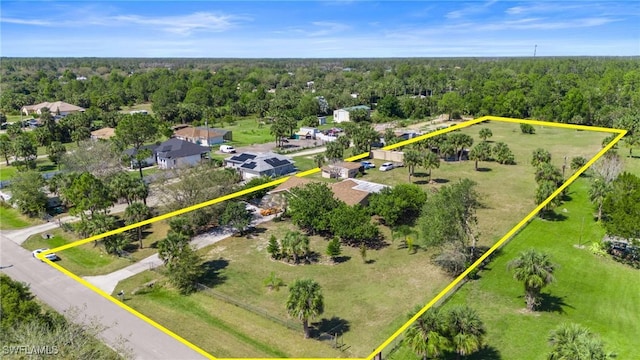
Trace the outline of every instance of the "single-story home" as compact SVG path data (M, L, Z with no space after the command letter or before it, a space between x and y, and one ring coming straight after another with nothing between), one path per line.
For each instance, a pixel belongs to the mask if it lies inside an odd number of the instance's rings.
M210 128L198 127L193 127L189 126L178 130L174 131L173 137L196 144L204 146L211 146L215 144L220 144L224 142L224 135Z
M186 141L175 138L172 138L164 142L156 145L145 145L140 149L150 150L151 155L142 161L143 165L150 165L157 164L160 169L171 169L179 167L192 166L207 158L211 148L202 146ZM134 156L137 152L133 149L128 149L124 153L129 156ZM134 159L131 163L131 168L136 167L137 164Z
M327 178L344 178L342 179L350 178L354 178L361 170L362 166L360 163L348 162L343 161L335 164L330 164L322 167L322 177Z
M245 180L262 176L280 176L292 173L296 171L294 163L291 159L285 156L270 152L266 153L241 153L225 159L225 166L237 169Z
M350 115L349 115L351 111L360 110L365 110L370 114L371 109L369 106L363 105L359 105L357 106L349 107L335 110L333 113L333 122L335 123L348 122L350 121Z
M91 139L94 140L98 140L100 139L107 140L114 136L115 136L115 129L110 127L106 127L91 132Z
M34 113L40 115L43 108L48 108L51 114L56 115L60 115L65 116L70 113L79 112L83 112L86 110L84 108L71 104L61 101L54 102L43 102L38 104L32 105L26 105L21 108L22 113L27 116Z
M330 186L335 198L346 203L348 205L352 205L359 204L365 206L368 204L368 199L371 194L379 192L384 188L389 186L356 179L347 179L340 182L331 184ZM283 202L274 198L281 196L286 192L293 188L303 186L312 182L314 180L292 176L273 190L269 191L266 197L265 203L281 203Z

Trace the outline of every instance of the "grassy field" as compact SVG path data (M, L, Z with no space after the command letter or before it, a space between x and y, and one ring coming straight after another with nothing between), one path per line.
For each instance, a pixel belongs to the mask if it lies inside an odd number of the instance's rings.
M37 224L41 222L40 220L36 219L30 218L21 214L15 209L10 207L0 206L0 230L9 230L22 228Z
M563 204L557 212L566 216L565 220L552 222L535 219L503 249L502 253L489 266L490 270L482 272L480 279L466 284L453 296L445 306L467 303L478 311L488 330L486 339L490 350L471 358L476 359L542 359L550 349L546 340L550 330L564 322L573 322L586 326L601 336L608 348L616 353L620 359L631 359L637 356L637 336L640 332L640 283L638 279L638 271L605 257L597 257L585 249L576 248L576 244L588 244L602 239L604 231L593 219L593 208L588 199L588 179L581 179L569 188L571 201ZM506 264L520 252L529 248L535 248L548 253L559 267L555 274L556 282L542 291L546 294L541 311L534 313L523 312L524 306L522 285L506 270ZM392 359L418 359L405 349L396 354Z
M601 148L600 143L608 134L604 133L569 130L546 127L536 127L536 135L525 135L520 132L519 125L499 122L491 122L463 129L462 132L473 136L475 143L479 142L478 131L485 126L493 131L492 143L501 141L507 143L515 156L516 165L501 165L494 162L479 162L479 168L483 171L475 171L473 161L451 162L441 162L439 169L432 170L432 177L437 183L429 185L425 170L417 166L415 175L411 180L426 190L439 187L466 178L476 181L478 192L484 196L484 208L477 210L481 245L491 245L535 207L534 198L536 185L534 177L534 167L530 164L532 151L540 147L547 149L552 155L552 163L561 169L566 155L568 166L572 157L583 156L590 160ZM409 182L408 168L398 168L385 172L377 170L383 160L373 160L377 168L368 170L361 179L378 183L393 185ZM321 179L321 173L310 176L310 178ZM571 175L571 171L567 166L565 179Z
M146 315L208 352L218 357L302 357L309 353L322 354L328 357L341 357L343 354L324 343L314 340L304 340L301 331L294 331L282 326L278 326L261 316L253 314L203 293L196 293L186 297L179 295L175 292L164 288L157 288L144 294L129 295L124 299L128 305L140 310ZM153 271L147 271L120 283L117 289L122 289L128 294L145 282L157 279L163 279L162 275Z
M169 226L164 222L159 222L152 225L150 229L146 229L143 233L147 235L143 240L143 249L137 249L137 237L132 247L130 259L107 254L102 246L95 246L91 243L71 248L57 254L62 259L57 263L76 275L86 276L100 275L110 273L130 265L157 252L155 245L157 241L165 237ZM56 229L46 232L55 236L50 239L43 239L41 235L37 234L30 237L22 246L29 250L34 250L38 248L54 248L75 241L80 240L75 234L66 232L60 229Z
M263 278L272 270L287 283L302 277L313 277L324 289L326 305L325 322L348 325L349 330L344 333L343 340L349 347L347 356L366 356L406 320L406 314L416 305L425 303L451 280L431 264L432 251L421 251L414 255L408 255L406 250L399 250L394 244L377 251L369 250L372 264L364 264L356 249L344 248L348 261L335 265L329 265L323 260L316 264L296 267L269 260L265 247L270 235L282 236L287 228L294 228L290 223L264 223L260 234L253 239L231 238L205 249L205 257L221 269L212 281L217 291L286 319L284 308L287 291L269 294L262 285ZM589 158L596 154L606 134L538 127L536 135L522 135L517 125L493 122L482 126L490 127L494 134L492 141L507 141L515 154L518 165L506 166L490 163L481 163L486 171L475 171L472 162L443 163L440 169L434 170L434 178L439 179L436 185L427 184L424 173L411 179L426 189L466 177L478 181L478 190L485 196L485 208L478 212L482 244L489 245L507 231L535 206L533 199L535 184L529 157L535 148L544 147L552 153L554 165L561 165L565 159L580 155ZM407 182L408 170L400 168L385 173L372 169L363 179L392 185ZM313 236L311 240L312 249L320 254L324 253L327 241ZM315 167L310 157L298 163L298 167ZM480 125L464 130L476 138ZM194 333L196 345L206 340ZM323 354L307 352L304 356L319 356ZM163 315L150 313L141 307L151 317ZM389 240L389 231L384 229ZM245 318L237 323L249 321Z
M120 113L124 113L127 114L131 111L142 110L146 110L149 114L153 114L152 105L151 103L141 103L143 104L138 104L131 106L125 106L121 108Z

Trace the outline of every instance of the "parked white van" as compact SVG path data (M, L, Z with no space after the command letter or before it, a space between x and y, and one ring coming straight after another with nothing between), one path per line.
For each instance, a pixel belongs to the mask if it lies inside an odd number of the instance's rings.
M236 152L235 148L229 145L221 145L219 150L224 153L234 153Z

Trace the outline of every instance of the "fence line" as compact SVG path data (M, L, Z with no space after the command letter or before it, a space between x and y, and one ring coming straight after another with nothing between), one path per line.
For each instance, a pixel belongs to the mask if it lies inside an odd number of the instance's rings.
M296 322L289 321L275 316L270 314L265 310L239 301L231 297L214 290L210 288L203 284L198 283L197 285L198 289L209 295L218 299L222 301L236 306L255 314L266 318L270 320L288 328L295 331L302 331L302 325Z

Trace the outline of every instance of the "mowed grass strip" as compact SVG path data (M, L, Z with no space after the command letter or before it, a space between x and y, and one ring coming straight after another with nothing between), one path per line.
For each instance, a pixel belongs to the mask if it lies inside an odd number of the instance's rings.
M145 293L131 294L134 289L143 287L146 282L156 280L160 283L165 282L166 278L161 273L153 271L147 271L119 283L117 289L123 289L128 294L125 300L128 305L135 308L159 323L216 357L309 357L313 354L323 354L329 357L341 357L345 354L331 348L328 344L303 338L302 330L296 332L262 317L203 293L197 293L187 296L182 296L169 288L157 288Z
M468 358L471 359L501 358L506 359L543 359L550 350L547 340L549 332L564 322L581 324L600 335L609 350L614 351L620 359L631 359L638 355L637 336L640 332L640 283L638 279L638 271L606 257L598 257L590 253L588 248L579 249L575 245L588 245L603 238L604 231L593 219L593 207L588 200L589 179L582 178L569 188L571 200L558 208L557 213L567 216L565 220L554 222L535 219L505 247L499 257L489 264L489 270L481 272L481 279L465 284L444 307L456 304L467 304L478 311L487 328L487 342L489 349ZM541 311L530 313L524 311L523 287L507 269L507 263L529 247L548 253L559 266L555 273L556 282L543 290L545 297ZM393 359L418 359L410 351L404 349L395 355ZM488 355L498 353L499 357Z
M15 209L10 207L0 206L0 229L7 230L18 229L41 223L41 221L34 218L30 218L19 213L19 211Z
M143 240L143 249L137 249L138 244L137 235L133 235L135 239L132 243L131 259L120 257L106 253L103 246L99 244L90 243L74 247L63 251L57 254L61 259L58 264L73 273L80 276L91 276L107 274L130 265L137 261L141 260L158 252L154 245L157 241L165 237L168 230L168 226L166 222L158 222L151 225L151 228L143 231L146 236ZM59 228L45 232L54 236L49 239L44 239L41 234L32 235L22 246L29 250L34 250L40 248L47 248L52 249L81 239L73 233L65 232Z

